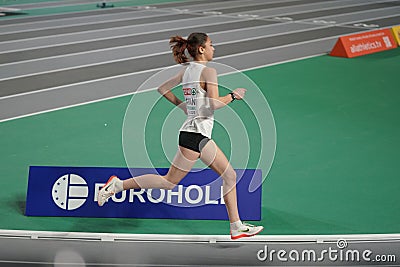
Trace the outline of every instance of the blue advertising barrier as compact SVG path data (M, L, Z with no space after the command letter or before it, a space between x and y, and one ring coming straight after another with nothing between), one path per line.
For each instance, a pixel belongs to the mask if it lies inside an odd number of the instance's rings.
M118 168L96 167L64 167L30 166L25 215L30 216L108 217L117 218L155 218L178 219L200 219L223 220L228 219L223 197L222 180L212 169L193 169L173 190L155 189L141 189L124 191L113 196L102 208L97 205L97 193L111 175L116 175L122 179L144 174L155 173L163 175L167 173L167 168L152 169L148 168ZM245 169L236 170L238 183L237 184L238 206L242 220L261 220L261 189L262 177L261 170ZM249 192L250 182L261 184L254 192Z

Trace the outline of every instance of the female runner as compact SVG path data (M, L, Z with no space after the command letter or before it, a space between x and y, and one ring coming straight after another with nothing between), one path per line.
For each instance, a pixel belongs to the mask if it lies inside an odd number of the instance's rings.
M170 42L175 61L183 66L182 70L175 76L163 83L157 90L170 102L179 107L188 115L180 130L179 139L179 147L169 170L165 176L149 174L123 180L115 176L111 177L98 193L98 203L101 207L112 195L124 190L135 189L173 189L185 176L192 168L195 163L199 158L208 166L223 178L223 189L224 199L230 223L230 233L232 239L253 236L262 231L263 227L241 222L237 206L236 179L236 173L223 153L211 137L214 119L213 111L223 107L236 99L240 100L244 97L246 89L238 88L231 93L224 96L219 96L216 70L205 65L213 59L214 49L211 39L204 33L191 33L187 39L177 36L171 38ZM182 83L185 102L181 101L170 89ZM193 59L190 63L185 54L186 49Z

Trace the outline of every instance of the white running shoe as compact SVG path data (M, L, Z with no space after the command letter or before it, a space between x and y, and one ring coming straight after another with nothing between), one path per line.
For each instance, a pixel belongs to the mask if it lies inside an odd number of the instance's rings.
M235 230L232 230L231 228L231 239L235 240L243 237L250 237L256 235L261 232L264 228L263 226L257 226L246 223L243 223L241 227L239 229Z
M117 176L113 175L114 176L111 176L107 182L101 189L98 194L97 200L99 206L103 206L108 199L115 194L116 191L115 186L116 182L120 180L119 179Z

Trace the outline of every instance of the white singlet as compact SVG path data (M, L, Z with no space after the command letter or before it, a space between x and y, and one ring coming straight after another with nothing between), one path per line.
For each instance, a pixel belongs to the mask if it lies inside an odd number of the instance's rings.
M194 62L190 62L187 67L183 76L182 81L184 97L186 102L187 108L187 118L180 130L181 131L200 133L205 136L211 139L211 137L214 121L214 117L212 107L211 109L209 98L207 97L207 93L200 85L200 77L205 65L198 63Z

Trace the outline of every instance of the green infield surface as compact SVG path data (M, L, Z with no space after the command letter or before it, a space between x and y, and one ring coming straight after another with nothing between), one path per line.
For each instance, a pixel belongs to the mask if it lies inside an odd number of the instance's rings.
M400 48L376 54L350 59L322 56L251 70L244 72L260 89L267 99L275 120L277 141L274 162L262 186L262 219L259 223L265 227L263 235L349 234L400 233L400 182L398 169L400 144L398 65L400 58ZM0 145L1 149L0 180L0 228L10 230L35 230L73 232L99 232L145 234L162 234L221 235L229 233L229 224L225 221L86 218L66 217L28 217L24 215L29 165L126 167L122 143L123 121L131 96L117 98L8 121L0 122ZM161 135L164 117L156 114L168 113L174 108L166 99L158 102L145 125L141 125L142 114L138 114L138 130L142 131L146 128L145 140L147 147L147 152L140 149L135 153L138 168L149 167L143 159L148 154L154 167L169 167L168 153L164 153ZM213 137L228 156L234 148L239 152L243 143L231 143L226 136L230 134L222 126L216 125ZM259 104L250 90L247 95L248 106L238 101L230 105L243 122L249 121L249 107ZM155 90L134 95L139 109L151 107L160 96ZM246 168L257 168L258 139L249 137L251 152ZM168 146L176 148L178 127L162 134L170 139ZM243 123L251 135L259 133L255 123ZM243 167L240 162L232 162L235 168ZM223 115L222 111L216 111L216 120ZM232 127L242 126L232 121ZM220 79L230 79L229 74Z

